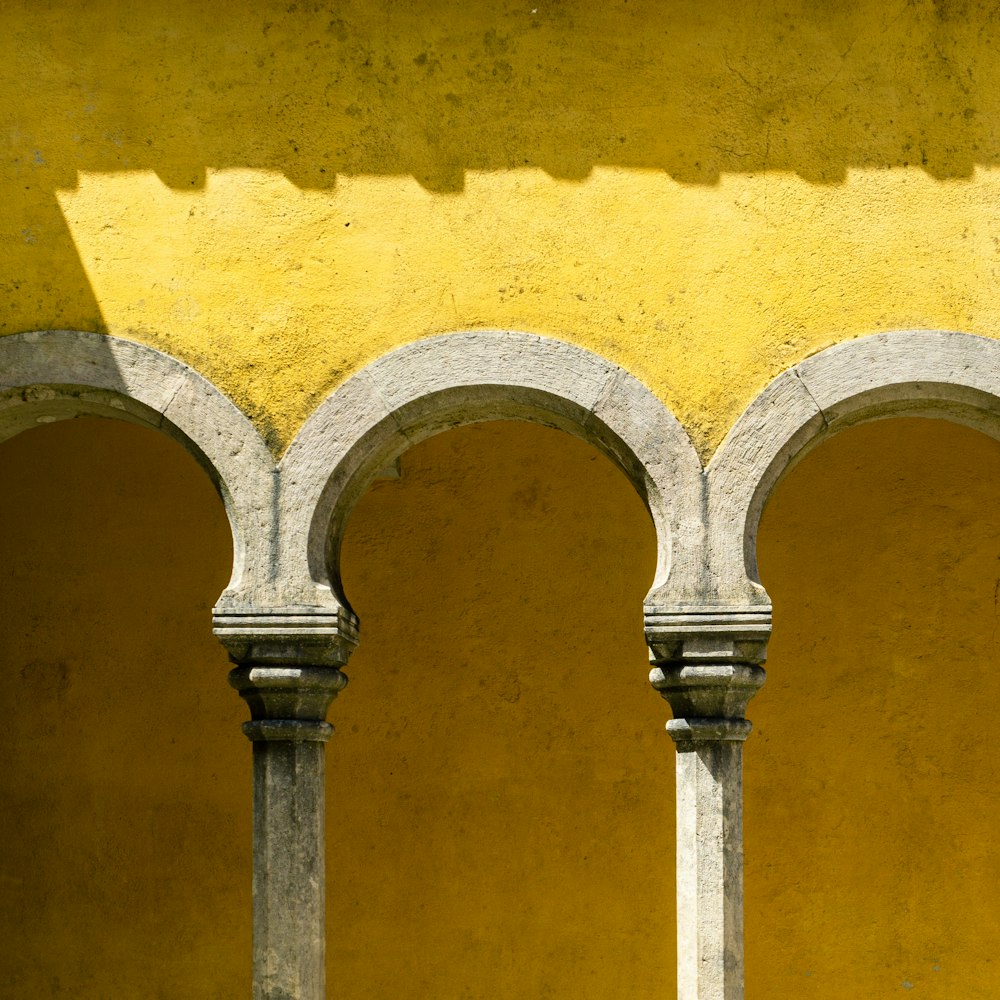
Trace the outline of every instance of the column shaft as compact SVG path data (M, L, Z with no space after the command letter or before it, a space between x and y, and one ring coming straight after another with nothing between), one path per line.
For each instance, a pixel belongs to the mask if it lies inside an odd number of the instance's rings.
M325 720L327 708L348 680L336 667L308 665L244 664L231 671L230 680L250 707L252 718L242 728L253 744L253 814L254 1000L325 1000L325 744L334 730Z
M737 741L684 741L677 744L677 886L678 1000L743 1000L743 862L742 839L742 743Z
M694 606L646 607L646 633L652 661L651 683L671 705L674 717L666 727L676 746L676 815L678 982L678 1000L744 1000L742 747L752 727L744 717L749 701L765 680L766 643L771 630L770 607Z
M325 826L324 745L321 741L255 740L253 752L254 787L253 814L254 1000L325 1000Z

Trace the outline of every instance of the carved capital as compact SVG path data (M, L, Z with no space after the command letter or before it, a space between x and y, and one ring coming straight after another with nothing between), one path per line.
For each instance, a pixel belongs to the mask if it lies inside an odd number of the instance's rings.
M349 679L339 668L346 663L357 642L357 621L344 609L295 608L242 611L215 610L213 630L238 666L229 674L229 681L249 705L252 719L242 729L252 741L327 741L334 727L325 721L328 707Z
M771 632L771 606L741 607L711 606L667 607L647 606L645 610L645 634L653 663L713 663L732 662L761 664L766 660L767 642Z
M238 691L250 707L251 721L243 725L243 731L252 741L327 741L333 733L333 726L325 721L328 706L347 683L348 677L336 668L303 666L260 666L247 664L237 667L229 675L230 684Z
M653 666L650 675L651 685L670 703L674 716L666 728L681 750L706 741L744 741L750 732L750 724L744 717L749 701L765 681L765 673L761 666L765 659L771 624L770 607L744 608L718 607L646 608L646 634Z

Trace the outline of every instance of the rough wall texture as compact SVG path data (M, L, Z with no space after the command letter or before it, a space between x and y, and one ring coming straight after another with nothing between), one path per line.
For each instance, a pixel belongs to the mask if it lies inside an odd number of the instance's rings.
M999 28L990 4L901 1L851 4L555 3L278 3L133 5L5 4L0 99L11 112L0 163L0 333L62 327L107 332L164 349L216 382L280 452L329 390L388 350L436 331L515 327L578 343L635 374L674 411L706 457L769 378L824 346L874 330L929 326L997 335ZM330 757L330 980L336 996L426 996L669 996L672 982L672 752L659 728L663 707L644 685L638 605L653 573L650 527L624 481L577 443L535 430L477 429L426 442L357 508L344 581L366 624ZM777 609L770 684L750 712L760 729L747 748L748 997L893 997L911 987L940 1000L994 997L991 764L976 707L989 703L996 598L995 447L963 431L892 424L855 430L817 450L782 487L762 532L762 569ZM16 996L246 996L249 950L249 759L206 611L229 575L228 530L198 470L147 433L78 424L4 443L3 671L16 710L4 733L3 987ZM132 485L115 478L121 453Z
M279 451L322 397L343 378L393 347L432 332L480 326L524 329L570 339L626 367L667 402L708 453L748 402L772 376L818 348L872 330L925 326L993 335L997 328L998 152L998 27L991 4L894 0L888 4L576 2L470 4L248 3L208 7L186 1L144 9L108 1L96 4L8 5L0 53L7 70L0 95L13 114L2 169L5 210L0 258L0 331L63 327L104 330L162 347L199 368L244 407Z
M996 948L1000 909L994 889L1000 876L994 845L1000 772L993 748L998 726L990 707L1000 695L996 664L1000 561L1000 446L985 436L938 420L887 420L847 431L807 458L779 488L766 512L759 543L762 577L774 600L775 621L766 686L750 707L757 731L747 745L745 838L747 926L746 1000L873 998L913 995L941 1000L990 1000L1000 988Z
M363 618L364 640L349 667L353 680L331 714L340 732L329 748L329 983L333 997L466 997L669 997L673 991L673 751L661 725L666 709L647 685L638 607L654 568L653 528L625 479L585 444L547 428L495 423L426 440L403 458L401 479L380 482L356 509L344 554L345 587ZM986 437L938 421L894 420L853 429L819 448L783 482L761 526L761 568L776 605L768 684L750 706L757 729L746 748L747 1000L899 997L910 983L935 1000L996 996L993 834L998 776L990 751L995 645L1000 449ZM244 707L224 683L224 654L209 636L207 609L228 571L229 536L221 506L193 461L152 431L90 419L31 431L0 446L6 472L2 543L3 669L14 710L3 733L0 985L13 996L241 997L248 995L250 759L238 727Z
M651 1000L673 992L673 750L662 728L667 709L647 684L640 608L656 564L653 528L639 498L609 461L567 434L529 425L491 423L432 438L403 457L402 478L379 483L356 510L345 554L345 583L364 620L365 641L350 664L351 683L330 714L339 731L328 748L328 993L339 998L576 996L596 1000L618 992ZM0 602L5 609L2 671L18 709L2 732L0 895L0 995L40 997L239 998L249 996L250 753L239 727L245 707L225 683L225 654L209 633L207 609L227 573L228 533L221 507L191 459L150 430L82 419L28 432L0 446L8 481L1 513L23 529L1 534Z
M250 902L249 756L239 728L244 708L225 685L226 656L208 629L209 610L229 572L232 539L222 506L206 476L180 446L153 431L110 420L67 421L26 432L0 446L4 485L0 498L0 608L0 658L7 710L0 737L0 937L0 996L50 998L178 998L196 995L215 1000L249 996Z

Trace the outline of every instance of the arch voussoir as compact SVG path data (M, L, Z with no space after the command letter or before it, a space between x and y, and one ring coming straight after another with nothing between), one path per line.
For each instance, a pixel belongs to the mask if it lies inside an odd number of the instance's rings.
M273 459L252 424L210 381L179 360L143 344L89 332L56 330L12 334L0 338L0 441L39 423L90 415L120 419L157 429L179 441L203 466L221 494L234 536L234 562L231 580L219 603L254 603L267 589L270 574L272 526Z
M656 526L660 556L654 591L690 588L697 557L701 466L687 434L665 406L632 376L606 360L573 345L543 336L505 331L467 331L415 341L380 358L331 394L304 426L280 462L282 526L283 584L297 602L315 596L318 601L348 606L339 579L339 545L351 509L380 470L414 443L449 428L486 420L521 419L557 427L590 442L620 466L645 501Z
M789 469L828 437L851 426L889 416L919 416L949 419L1000 438L1000 341L953 331L918 330L883 333L837 344L802 361L773 380L743 413L707 468L707 559L725 602L767 605L768 601L757 573L756 544L761 513L775 486Z

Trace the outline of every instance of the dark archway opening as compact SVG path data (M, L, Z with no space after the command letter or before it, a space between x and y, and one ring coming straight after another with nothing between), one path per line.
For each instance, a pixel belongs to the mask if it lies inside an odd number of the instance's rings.
M940 1000L988 1000L1000 990L996 927L1000 926L1000 858L995 849L1000 802L1000 764L993 746L1000 730L993 707L1000 699L998 591L1000 568L1000 442L944 420L887 419L844 432L812 453L779 485L763 516L758 551L763 580L773 598L775 623L766 684L749 711L757 727L746 754L746 880L747 1000L786 996L814 1000L854 997L878 1000L907 993Z
M342 554L344 586L362 621L362 642L348 669L353 680L331 713L341 732L329 749L328 982L338 997L588 998L622 995L660 1000L674 991L674 759L663 725L668 712L649 686L641 614L656 559L654 528L642 502L619 470L589 445L563 432L528 423L492 422L451 430L423 442L403 456L401 479L377 481L353 513Z
M0 655L8 708L0 735L0 820L3 849L0 853L0 978L6 995L103 1000L108 997L229 998L250 992L250 756L239 728L245 708L226 684L227 656L211 634L211 606L228 580L232 557L231 533L221 501L203 471L180 445L149 429L114 421L85 418L40 426L0 444L5 487L0 494L0 605L4 610Z

